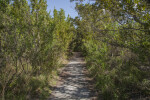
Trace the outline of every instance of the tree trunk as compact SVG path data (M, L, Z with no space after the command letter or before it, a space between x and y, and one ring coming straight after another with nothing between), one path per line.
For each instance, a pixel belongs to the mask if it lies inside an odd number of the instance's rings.
M2 93L2 100L5 100L5 86L3 86Z

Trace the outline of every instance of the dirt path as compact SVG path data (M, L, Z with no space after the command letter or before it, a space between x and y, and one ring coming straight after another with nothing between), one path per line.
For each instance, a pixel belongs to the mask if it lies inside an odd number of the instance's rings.
M82 57L80 57L81 53L74 53L74 57L70 60L69 64L64 68L60 76L61 78L61 79L59 83L55 88L54 86L54 89L52 93L52 94L48 100L96 100L94 95L95 93L91 91L93 90L89 88L92 87L90 78L88 78L86 74L87 72L86 68L85 67L85 63Z

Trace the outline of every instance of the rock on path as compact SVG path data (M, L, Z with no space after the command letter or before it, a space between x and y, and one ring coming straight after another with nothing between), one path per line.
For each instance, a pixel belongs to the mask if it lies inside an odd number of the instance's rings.
M74 57L71 59L69 63L63 70L60 77L61 77L62 80L58 83L61 83L55 87L54 88L54 89L49 99L47 100L96 100L93 91L92 93L92 89L89 88L91 84L91 80L89 80L86 74L85 63L82 57L80 57L81 53L76 53L78 52L74 53Z

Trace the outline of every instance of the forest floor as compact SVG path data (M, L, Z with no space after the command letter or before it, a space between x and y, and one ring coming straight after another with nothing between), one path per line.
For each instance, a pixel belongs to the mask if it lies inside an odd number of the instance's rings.
M85 65L87 65L86 64L83 57L81 57L81 53L79 52L74 52L72 57L67 65L62 70L60 74L60 77L58 81L56 86L53 87L51 96L50 97L48 100L96 100L96 92L94 92L93 84L92 79L88 76L88 72Z

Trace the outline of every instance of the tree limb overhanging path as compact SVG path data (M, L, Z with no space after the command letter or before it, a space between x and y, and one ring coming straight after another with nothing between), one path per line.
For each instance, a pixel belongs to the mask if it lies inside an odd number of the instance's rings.
M73 57L68 64L62 71L61 76L60 74L61 81L59 83L61 84L59 84L55 87L54 88L54 89L49 99L47 100L96 100L96 96L94 92L93 91L93 87L91 79L87 77L87 71L85 67L85 62L83 58L79 56L82 54L80 53L75 52Z

